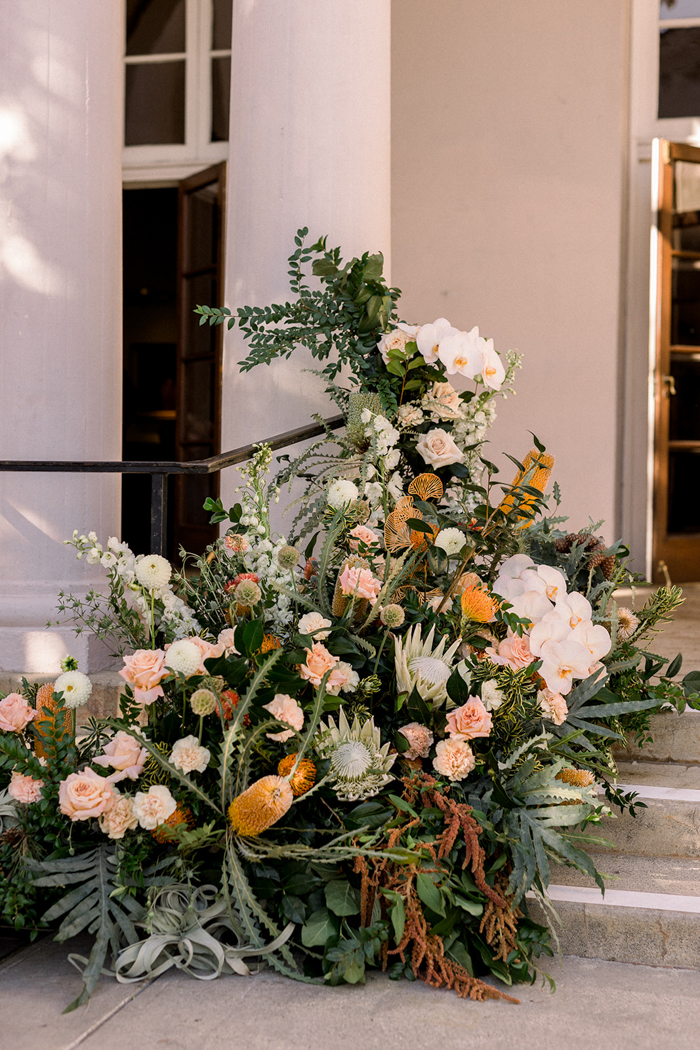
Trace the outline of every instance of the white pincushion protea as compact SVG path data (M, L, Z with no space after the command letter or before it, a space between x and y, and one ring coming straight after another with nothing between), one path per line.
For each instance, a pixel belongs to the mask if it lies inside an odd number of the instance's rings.
M92 684L88 676L78 671L73 670L60 675L54 686L54 693L63 693L63 703L65 708L74 709L86 704L92 692Z
M168 582L172 572L170 563L160 555L150 555L136 560L135 575L138 582L147 590L154 591L164 587Z
M434 649L433 646L435 627L431 629L425 640L422 640L421 627L418 623L402 638L395 637L395 665L398 692L410 693L416 687L424 701L429 701L438 706L447 698L447 681L451 672L453 658L462 641L459 637L445 652L446 635Z
M326 725L322 721L314 738L314 749L321 759L330 759L329 778L339 799L345 801L354 801L375 795L394 778L389 772L395 761L397 755L388 755L390 744L381 745L381 734L371 717L362 726L356 716L351 727L348 722L344 710L340 708L337 727L331 715Z

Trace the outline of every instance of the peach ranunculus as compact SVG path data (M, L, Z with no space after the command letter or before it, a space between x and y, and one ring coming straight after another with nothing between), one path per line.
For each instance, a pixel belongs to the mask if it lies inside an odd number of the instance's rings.
M127 777L133 780L137 779L140 775L148 758L148 750L140 745L139 741L128 733L120 730L115 735L110 742L103 747L103 754L92 759L95 763L106 768L111 766L118 772L110 778L113 783L123 780Z
M59 798L60 812L74 820L87 820L101 815L114 792L112 783L109 779L102 777L93 770L89 768L81 772L71 774L59 784Z
M420 436L415 449L426 463L436 469L462 461L463 454L449 434L441 428L435 428Z
M348 537L349 546L352 551L357 552L360 543L364 543L368 547L379 544L379 537L373 530L364 525L357 525L349 532Z
M465 741L481 737L489 736L493 725L492 717L479 697L471 696L465 704L448 713L446 730L451 738Z
M465 779L474 768L476 763L475 757L471 748L466 742L453 738L439 741L436 747L436 756L433 762L434 770L452 781L459 781Z
M492 663L503 666L507 666L516 671L526 667L535 659L530 649L529 640L526 636L521 637L509 631L508 636L498 644L497 650L492 647L486 648L485 653Z
M543 716L558 725L563 724L566 720L568 713L568 707L565 698L559 693L555 693L548 689L544 689L539 692L538 697Z
M154 650L137 650L133 654L124 656L124 667L118 672L121 677L134 688L134 697L136 701L144 705L150 705L165 694L159 682L169 673L164 664L165 652L159 649Z
M111 839L122 839L127 830L132 830L138 826L138 821L133 810L133 800L129 797L120 795L115 790L104 811L99 818L100 829Z
M44 785L44 781L40 779L35 779L14 769L8 788L8 792L16 801L28 804L38 801L41 797L41 789Z
M338 695L340 691L347 692L353 692L357 687L359 683L359 676L349 663L341 661L333 668L330 674L326 686L327 692L331 695Z
M291 729L275 733L266 733L267 738L279 742L283 742L291 738L294 734L294 730L300 731L304 722L304 713L295 698L285 694L276 694L271 702L262 706L276 719L291 726Z
M346 565L338 580L343 596L368 599L373 606L382 588L382 582L374 576L369 569L353 567Z
M332 670L339 662L339 657L333 656L322 643L316 642L311 650L306 649L306 662L298 666L301 677L311 682L314 686L318 687L325 673Z
M20 732L36 717L37 712L28 705L24 697L18 693L9 693L0 703L0 730L7 732Z
M409 748L402 753L403 757L409 759L427 758L434 739L433 733L425 726L415 722L413 722L399 728L398 732L404 736L409 744Z

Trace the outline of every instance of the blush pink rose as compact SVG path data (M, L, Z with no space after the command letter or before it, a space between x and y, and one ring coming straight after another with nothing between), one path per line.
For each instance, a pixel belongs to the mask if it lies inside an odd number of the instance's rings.
M351 550L357 551L360 543L364 543L368 547L378 543L379 537L373 530L364 525L357 525L348 533L348 540Z
M316 642L311 650L306 649L307 656L304 664L299 665L299 672L301 677L311 682L318 688L325 673L332 670L339 662L339 658L331 654L322 643Z
M449 713L447 717L447 731L451 738L465 741L480 737L489 737L493 724L491 715L480 698L473 696L465 704Z
M346 565L339 578L339 582L342 594L346 596L355 596L362 599L368 599L372 605L375 603L382 587L381 581L375 577L370 570Z
M304 712L295 699L286 694L276 694L271 702L263 706L274 718L291 726L291 729L275 733L266 733L267 738L280 742L290 739L294 734L294 730L301 730L304 720Z
M165 654L161 649L153 650L138 650L131 655L124 656L124 667L118 673L123 679L134 687L134 697L140 704L149 705L164 694L160 681L169 673L164 664Z
M104 811L114 792L110 780L102 777L89 768L81 772L71 774L59 784L59 801L60 811L74 821L83 820L99 817Z
M27 804L35 802L41 797L41 789L44 785L44 781L40 779L35 779L30 776L21 773L15 770L12 773L10 784L8 786L8 792L15 800Z
M109 778L113 782L117 782L128 777L133 780L139 777L148 758L148 751L139 744L138 740L129 734L120 730L115 735L111 741L104 746L103 755L95 757L93 761L106 768L111 766L118 772Z
M24 697L18 693L9 693L0 703L0 730L7 732L20 732L36 717L37 712L28 705Z
M441 428L435 428L422 435L417 442L416 449L426 463L436 469L462 461L463 454L449 434Z
M493 663L503 666L507 666L516 671L528 666L535 658L530 649L529 639L509 632L508 636L498 644L497 651L492 647L486 648L485 653Z

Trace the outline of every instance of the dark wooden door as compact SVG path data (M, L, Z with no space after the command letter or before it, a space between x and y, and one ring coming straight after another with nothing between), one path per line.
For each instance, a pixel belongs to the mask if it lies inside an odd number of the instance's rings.
M700 148L661 140L655 153L657 198L656 248L652 262L656 272L654 389L655 394L653 553L653 580L664 583L667 571L674 583L700 580Z
M179 188L177 402L176 449L179 461L207 458L220 452L221 366L223 327L200 326L199 317L192 312L197 304L222 305L224 271L226 163L222 163L183 180ZM175 480L175 546L198 554L217 537L217 528L208 524L209 515L202 508L207 496L218 496L218 475L180 476Z

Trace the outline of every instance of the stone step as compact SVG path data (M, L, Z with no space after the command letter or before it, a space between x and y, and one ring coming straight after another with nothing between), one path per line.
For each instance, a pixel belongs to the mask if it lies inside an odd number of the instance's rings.
M592 853L592 859L601 872L611 877L604 894L590 883L590 879L574 869L560 867L553 870L549 894L561 923L554 922L562 954L648 965L700 969L700 860ZM533 918L544 922L544 912L536 901L528 900L528 908Z
M620 786L625 792L634 791L645 805L646 809L638 809L635 818L628 813L620 814L614 810L612 816L603 818L596 832L609 841L614 852L640 856L700 858L700 768L673 763L666 764L644 763L620 763Z
M122 678L115 671L104 671L89 675L93 688L89 701L79 712L79 720L84 721L89 717L115 717L118 712L119 697L125 684ZM57 675L27 674L0 671L0 690L4 693L21 690L22 677L26 678L31 684L55 681Z
M646 744L641 748L635 744L633 736L629 738L626 745L614 748L614 753L617 761L653 761L667 763L672 762L700 765L700 712L689 708L680 715L675 709L664 710L651 717L651 733L654 742Z

